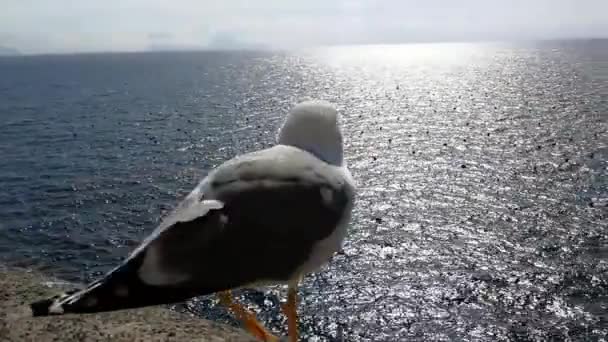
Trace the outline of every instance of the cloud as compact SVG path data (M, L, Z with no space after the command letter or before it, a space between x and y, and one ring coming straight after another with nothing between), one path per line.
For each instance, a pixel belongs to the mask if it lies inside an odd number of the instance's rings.
M175 37L174 36L172 33L166 32L155 32L151 33L148 33L148 39L153 41L158 40L171 40Z

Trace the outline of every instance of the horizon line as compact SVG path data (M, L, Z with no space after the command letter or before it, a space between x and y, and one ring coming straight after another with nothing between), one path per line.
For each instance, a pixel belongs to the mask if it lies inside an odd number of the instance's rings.
M0 46L15 50L19 53L12 55L0 55L0 58L50 56L98 55L121 54L186 53L215 52L282 52L295 51L305 49L312 49L353 46L384 46L411 45L444 44L451 44L484 43L489 44L512 43L534 43L564 41L583 41L608 40L608 36L602 37L597 37L575 37L553 38L525 38L499 39L443 40L429 40L398 42L379 42L343 43L321 44L306 46L283 47L259 46L224 47L202 46L198 47L194 46L183 47L175 46L175 48L167 47L167 49L158 49L150 47L137 50L111 50L60 52L36 52L32 53L22 52L18 49L7 46Z

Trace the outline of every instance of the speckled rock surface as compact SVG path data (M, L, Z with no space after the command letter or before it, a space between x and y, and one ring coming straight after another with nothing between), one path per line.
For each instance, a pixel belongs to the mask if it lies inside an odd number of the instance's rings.
M0 267L0 342L15 342L34 341L38 342L53 341L163 341L256 341L244 331L232 327L184 315L159 307L86 315L73 315L32 318L28 303L57 293L58 289L45 286L46 279L39 274L22 270L7 269Z

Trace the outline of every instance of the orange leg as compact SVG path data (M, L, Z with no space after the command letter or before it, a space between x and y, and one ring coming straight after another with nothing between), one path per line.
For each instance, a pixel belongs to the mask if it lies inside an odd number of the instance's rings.
M298 328L297 305L297 288L290 285L288 291L287 303L283 305L283 311L287 317L288 321L288 330L289 342L297 342L299 337L298 334Z
M261 323L257 321L255 315L246 309L240 304L233 301L232 295L230 291L219 292L218 296L221 304L229 308L233 313L244 325L247 330L254 336L262 341L269 342L278 342L279 338L270 333Z

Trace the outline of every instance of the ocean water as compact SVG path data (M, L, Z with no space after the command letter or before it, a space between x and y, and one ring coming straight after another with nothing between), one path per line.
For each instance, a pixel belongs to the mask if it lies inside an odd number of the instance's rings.
M286 52L217 52L113 54L0 58L0 262L37 269L66 280L81 282L97 278L118 263L211 168L240 153L271 146L283 115L298 101L312 97L333 101L343 113L347 162L360 187L353 222L344 248L323 271L308 276L300 287L302 335L309 341L496 341L599 340L608 336L608 40L505 44L426 44L394 46L349 46ZM286 323L277 306L281 289L245 290L238 294L275 332L284 332ZM234 323L211 295L173 307L209 319Z

